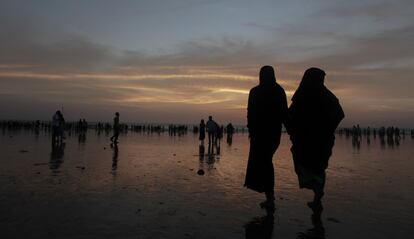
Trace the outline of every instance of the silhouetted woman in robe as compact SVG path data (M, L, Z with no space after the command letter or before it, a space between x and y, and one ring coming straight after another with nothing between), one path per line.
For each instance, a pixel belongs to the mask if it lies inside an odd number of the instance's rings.
M250 189L266 195L266 200L259 205L265 209L274 208L274 170L272 160L274 154L280 143L282 125L285 121L287 117L287 104L286 95L283 88L277 84L273 68L270 66L263 66L260 71L260 81L259 85L251 89L249 95L247 116L250 141L250 149L247 169L245 181L245 186Z
M203 142L201 143L204 143L205 135L205 129L206 125L205 124L204 119L201 119L199 126L199 140Z
M301 82L292 99L292 103L289 108L288 114L289 118L288 130L292 143L291 151L293 156L295 170L298 176L299 184L300 188L305 188L313 190L314 194L314 200L307 205L313 209L322 207L321 200L324 194L324 188L326 176L325 171L328 166L328 161L332 153L335 138L334 134L336 129L340 122L344 117L344 113L335 95L324 86L325 71L317 68L311 68L305 71Z

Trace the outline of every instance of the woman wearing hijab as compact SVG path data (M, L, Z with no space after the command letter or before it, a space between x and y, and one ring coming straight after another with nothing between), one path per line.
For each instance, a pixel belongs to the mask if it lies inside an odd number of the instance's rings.
M311 209L322 208L321 200L324 194L324 188L326 176L325 171L328 166L328 161L332 153L335 138L334 134L336 129L340 122L344 117L344 113L335 95L324 86L325 71L317 68L311 68L305 71L301 82L292 99L292 103L288 111L289 122L288 129L292 143L291 151L293 156L295 171L298 176L299 184L300 188L305 188L313 190L315 199L307 204Z
M251 89L249 96L247 117L250 141L250 149L247 170L245 180L245 186L250 189L260 193L264 192L266 196L266 200L259 205L263 208L270 209L274 209L275 205L274 202L275 198L274 193L274 170L272 160L274 154L280 143L282 123L285 123L287 116L287 103L285 91L276 81L274 70L271 66L263 66L260 71L260 81L259 85Z

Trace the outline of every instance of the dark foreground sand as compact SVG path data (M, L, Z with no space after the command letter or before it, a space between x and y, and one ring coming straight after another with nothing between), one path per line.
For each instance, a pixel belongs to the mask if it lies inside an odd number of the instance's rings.
M399 146L381 146L378 140L371 139L370 146L364 141L360 149L352 147L351 139L338 137L328 173L328 180L323 212L320 219L311 220L312 212L305 205L312 193L298 189L289 150L290 142L285 135L274 159L276 167L277 210L274 217L260 218L266 213L257 206L264 197L242 187L248 152L248 140L246 135L235 135L231 147L222 141L220 155L200 160L197 136L190 134L180 137L172 137L167 134L149 136L142 134L121 135L117 151L109 146L107 136L88 132L85 142L79 142L76 135L68 136L64 146L52 149L49 136L43 133L37 136L31 132L0 132L1 157L0 180L0 238L246 238L411 238L414 233L414 140L407 138L401 141ZM206 172L202 177L196 173L200 168Z

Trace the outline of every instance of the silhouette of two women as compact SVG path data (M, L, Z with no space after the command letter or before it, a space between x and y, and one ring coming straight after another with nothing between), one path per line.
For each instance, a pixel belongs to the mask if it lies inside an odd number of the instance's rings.
M334 132L340 122L345 116L337 98L324 85L325 72L317 68L311 68L306 71L301 82L292 99L292 103L288 110L286 96L283 89L276 81L274 71L271 66L263 66L260 71L260 81L259 85L251 89L249 96L247 117L250 140L250 150L245 181L245 187L266 195L266 200L259 205L263 208L270 209L275 208L274 199L274 171L272 159L280 143L282 124L284 124L290 136L292 143L291 150L300 188L307 188L314 191L314 200L307 205L313 209L322 208L321 199L324 195L325 173L335 140Z

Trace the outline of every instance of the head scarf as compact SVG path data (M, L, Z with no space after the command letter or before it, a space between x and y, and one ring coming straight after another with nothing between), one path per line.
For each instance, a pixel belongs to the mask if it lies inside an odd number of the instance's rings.
M320 95L324 90L325 89L324 82L325 75L326 75L324 71L318 68L313 67L306 70L299 86L292 98L293 102L294 100L303 99L307 98L306 99Z
M276 79L273 67L271 66L265 65L267 66L263 66L260 70L259 83L261 85L271 85L276 83Z

